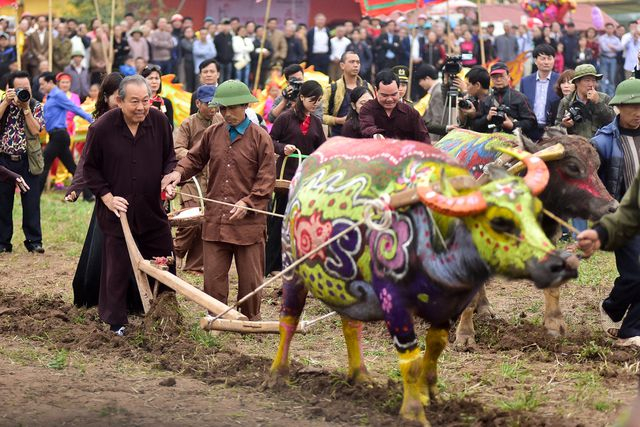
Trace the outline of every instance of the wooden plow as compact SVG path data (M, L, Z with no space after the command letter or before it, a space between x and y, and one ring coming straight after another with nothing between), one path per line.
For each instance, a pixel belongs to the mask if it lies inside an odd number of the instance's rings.
M120 212L120 219L131 263L145 313L149 311L152 302L158 294L158 283L162 283L187 299L197 304L216 316L223 315L216 319L210 315L203 317L200 321L201 328L205 330L214 330L247 333L279 333L279 321L250 321L241 313L207 294L184 280L169 272L161 269L151 261L143 258L133 238L125 212ZM309 330L310 326L334 313L330 313L316 319L298 322L297 333L305 333ZM152 293L149 283L149 276L157 281Z

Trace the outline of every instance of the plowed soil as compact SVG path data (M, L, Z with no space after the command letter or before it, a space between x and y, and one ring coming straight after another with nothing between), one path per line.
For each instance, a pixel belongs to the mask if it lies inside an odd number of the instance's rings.
M126 337L115 337L99 319L96 310L72 306L71 282L82 237L49 246L45 255L34 256L17 247L13 254L0 254L0 426L213 425L310 426L341 425L402 425L397 415L401 404L402 388L393 347L382 323L365 325L365 358L375 383L356 387L345 382L346 351L336 316L317 324L308 334L293 338L291 378L286 386L268 390L262 387L277 346L277 336L201 332L197 325L205 311L182 298L163 297L146 317L131 316ZM487 291L497 317L476 321L477 348L471 352L458 352L448 348L440 359L439 400L428 408L427 415L433 426L605 426L620 421L635 396L639 370L638 351L617 346L600 330L597 304L608 291L613 260L609 254L595 258L586 273L592 282L569 283L562 292L562 303L568 331L562 339L549 337L542 326L542 294L526 281L493 280ZM267 291L263 303L263 319L277 319L278 300L277 286ZM325 314L328 310L316 301L309 300L306 320ZM182 275L196 285L202 280L199 276ZM417 328L422 335L426 326L418 321Z

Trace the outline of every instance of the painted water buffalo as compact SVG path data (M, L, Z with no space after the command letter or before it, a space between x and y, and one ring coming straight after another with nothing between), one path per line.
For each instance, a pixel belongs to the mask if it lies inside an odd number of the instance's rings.
M556 129L551 129L539 144L533 143L525 137L508 134L483 134L466 130L454 130L434 145L451 155L468 168L475 178L480 178L486 165L496 161L502 154L495 147L520 147L532 153L552 152L551 156L545 159L550 176L548 185L539 196L545 209L565 220L576 217L597 220L606 213L615 211L617 203L606 190L597 173L600 164L599 157L594 147L582 136L570 135ZM483 288L461 317L456 334L456 346L463 348L474 346L473 310L486 314L492 314ZM544 290L545 305L544 326L551 335L563 335L566 327L560 308L558 286ZM560 232L560 225L545 214L541 219L543 230L552 241L558 239Z
M542 203L534 196L544 190L549 173L540 158L530 156L524 159L529 171L524 178L505 175L479 187L465 168L444 153L428 145L409 141L381 140L354 140L335 138L324 144L302 164L293 180L283 226L283 264L285 268L304 257L308 257L283 277L283 301L280 318L280 342L267 384L276 384L287 374L289 349L308 291L340 314L347 347L349 380L356 382L369 380L361 349L362 321L384 320L398 353L404 389L401 416L427 424L424 407L435 394L437 379L437 361L447 342L449 328L476 293L493 273L530 278L541 288L552 286L577 275L575 258L555 249L537 222ZM365 218L372 203L385 199L392 208L376 211L388 224L365 222L326 247L315 252L320 245ZM427 334L425 355L421 356L413 325L413 316L421 317L432 325Z

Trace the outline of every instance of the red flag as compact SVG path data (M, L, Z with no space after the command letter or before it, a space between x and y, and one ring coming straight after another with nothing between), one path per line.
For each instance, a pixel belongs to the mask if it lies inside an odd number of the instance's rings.
M360 5L362 16L370 16L372 17L382 15L388 15L397 11L404 12L416 9L418 5L418 1L414 0L360 0Z
M15 0L0 0L0 7L10 6L17 7L17 1Z

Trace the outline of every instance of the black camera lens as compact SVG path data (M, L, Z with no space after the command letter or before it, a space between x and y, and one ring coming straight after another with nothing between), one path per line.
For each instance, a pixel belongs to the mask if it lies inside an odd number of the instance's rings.
M31 96L30 92L28 90L21 88L17 89L16 90L16 95L17 99L21 102L26 102L30 100Z
M473 103L469 100L467 99L462 99L458 101L458 106L459 108L467 110L472 108L473 107Z

